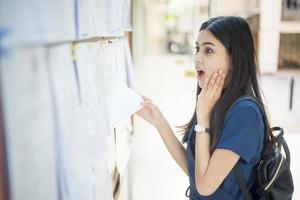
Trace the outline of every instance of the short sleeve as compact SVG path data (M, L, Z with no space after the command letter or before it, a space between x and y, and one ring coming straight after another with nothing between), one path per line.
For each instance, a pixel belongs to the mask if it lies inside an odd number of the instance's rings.
M244 100L237 103L229 112L226 116L224 122L221 132L220 139L216 146L216 149L227 149L232 151L239 155L244 161L248 164L255 155L262 141L264 130L263 120L261 112L258 107L255 103L249 100Z

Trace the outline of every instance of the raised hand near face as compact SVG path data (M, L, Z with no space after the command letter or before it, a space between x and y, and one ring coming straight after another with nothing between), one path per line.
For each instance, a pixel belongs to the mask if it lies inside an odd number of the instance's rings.
M214 73L209 77L207 77L204 81L202 89L199 95L198 94L196 109L197 118L197 122L206 127L209 127L209 120L211 111L214 106L221 96L223 87L224 85L225 77L225 73L220 70L218 70L218 71Z

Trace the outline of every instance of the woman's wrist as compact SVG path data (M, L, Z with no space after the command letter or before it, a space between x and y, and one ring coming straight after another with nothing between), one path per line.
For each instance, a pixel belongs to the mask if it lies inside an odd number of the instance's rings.
M206 128L210 128L209 125L209 120L203 120L199 119L198 121L197 119L197 124L199 124Z
M164 118L163 117L160 121L155 124L155 128L158 130L164 129L165 128L169 126L168 121Z

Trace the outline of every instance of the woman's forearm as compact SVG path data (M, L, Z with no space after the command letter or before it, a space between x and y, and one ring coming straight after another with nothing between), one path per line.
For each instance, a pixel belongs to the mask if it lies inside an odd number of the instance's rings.
M166 120L163 124L157 127L156 127L161 137L169 152L175 161L181 168L185 173L187 176L189 175L187 165L186 150L182 144L180 142L175 135L168 122Z
M206 173L206 171L208 167L210 159L210 153L209 149L210 143L210 135L206 133L199 133L196 135L195 152L195 178L196 182L200 182L203 180Z
M205 177L208 167L211 156L209 146L210 148L210 135L207 133L198 133L197 131L195 141L195 177L196 187L199 193L207 195L208 194L206 189L209 187L209 183L208 185ZM209 127L209 122L208 120L204 120L200 122L197 122L197 124L202 124L206 127Z
M197 178L196 179L196 180L199 179L204 176L208 166L210 158L210 149L209 151L210 143L210 135L206 133L200 133L196 134L195 143L195 174ZM201 120L203 121L198 121L197 124L203 124L204 127L209 127L209 120Z

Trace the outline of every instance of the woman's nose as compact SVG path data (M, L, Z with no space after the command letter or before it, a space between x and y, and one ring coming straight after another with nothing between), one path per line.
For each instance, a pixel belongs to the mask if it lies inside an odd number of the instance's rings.
M203 65L203 58L200 54L199 52L195 57L195 63L197 66L201 65L199 66Z

